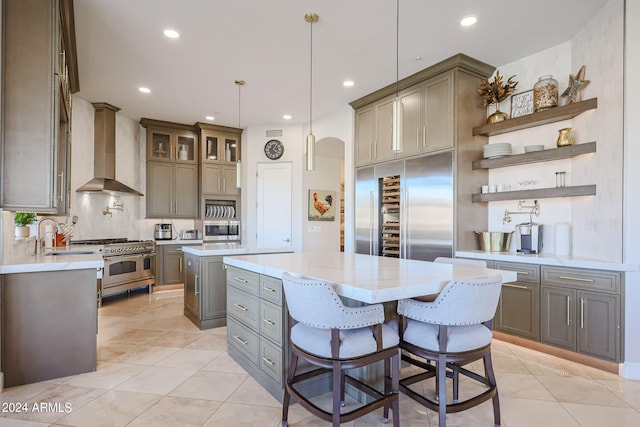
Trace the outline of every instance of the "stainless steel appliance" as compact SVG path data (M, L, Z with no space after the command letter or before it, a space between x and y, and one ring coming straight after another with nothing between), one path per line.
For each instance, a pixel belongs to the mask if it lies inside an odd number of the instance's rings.
M204 242L233 242L240 243L240 221L232 220L208 220L206 221L202 221L202 237Z
M198 231L194 229L192 230L184 230L182 234L182 239L185 240L194 240L198 239Z
M439 256L453 257L454 202L453 152L446 152L440 154L387 163L356 169L356 222L355 233L356 241L355 252L359 253L431 261Z
M132 241L123 238L119 239L107 239L72 241L71 245L102 245L102 253L104 260L104 265L101 279L98 284L98 305L101 306L103 297L111 295L139 287L148 286L149 293L151 293L151 286L155 283L154 268L156 254L154 241Z
M542 235L543 225L531 222L527 223L523 223L516 225L516 252L535 254L542 252Z
M173 238L172 231L172 225L170 224L155 224L154 231L154 239L157 240L170 240Z

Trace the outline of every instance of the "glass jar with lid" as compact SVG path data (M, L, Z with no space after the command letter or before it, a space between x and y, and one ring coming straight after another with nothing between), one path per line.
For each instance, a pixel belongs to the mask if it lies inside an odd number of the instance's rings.
M535 84L533 89L534 101L534 111L536 112L541 111L558 106L558 82L554 79L552 75L544 75L539 78L539 81Z

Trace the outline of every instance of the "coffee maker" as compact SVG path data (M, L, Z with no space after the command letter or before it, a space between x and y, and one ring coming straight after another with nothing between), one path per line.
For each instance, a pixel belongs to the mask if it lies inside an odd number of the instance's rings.
M543 225L531 222L516 225L516 251L520 253L531 254L536 254L542 252L542 235Z

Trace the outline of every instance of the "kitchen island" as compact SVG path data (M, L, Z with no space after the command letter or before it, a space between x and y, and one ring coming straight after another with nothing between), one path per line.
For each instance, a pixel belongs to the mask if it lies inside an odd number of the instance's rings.
M238 363L257 381L278 400L282 399L282 392L286 375L286 362L288 355L288 329L286 307L281 280L284 272L289 272L334 283L335 290L342 297L353 300L357 303L388 303L388 316L393 314L394 302L400 299L438 293L452 280L488 277L494 274L501 274L504 282L515 281L517 276L515 272L402 259L336 252L312 252L306 253L268 254L224 257L224 263L227 267L227 325L228 353Z
M6 255L0 268L0 316L1 349L0 364L5 387L9 387L62 377L96 370L97 356L97 278L101 277L101 273L104 262L101 254L35 255L24 253Z
M228 243L215 243L192 246L183 246L182 251L184 255L184 315L201 329L207 329L225 326L227 322L227 302L226 277L222 257L232 255L282 253L294 251L291 247L265 247Z

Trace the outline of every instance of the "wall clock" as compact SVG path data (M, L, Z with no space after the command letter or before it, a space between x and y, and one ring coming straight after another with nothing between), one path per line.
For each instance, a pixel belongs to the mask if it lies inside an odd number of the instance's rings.
M278 140L274 139L270 140L265 144L264 149L265 154L269 159L273 160L277 160L283 155L284 151L284 146L282 142Z

